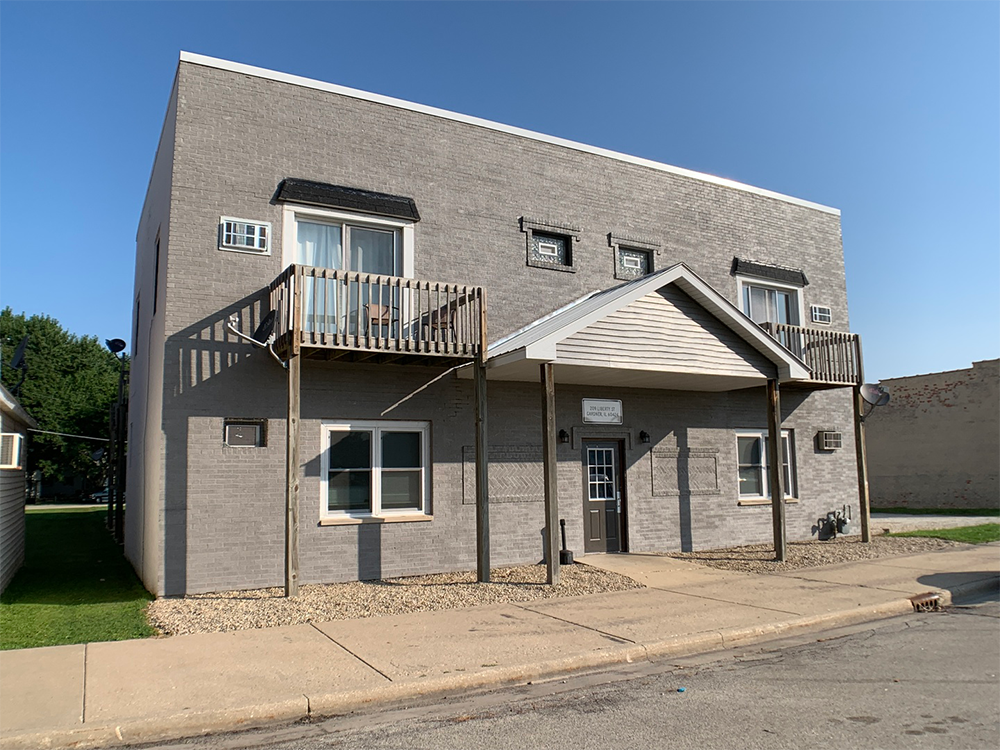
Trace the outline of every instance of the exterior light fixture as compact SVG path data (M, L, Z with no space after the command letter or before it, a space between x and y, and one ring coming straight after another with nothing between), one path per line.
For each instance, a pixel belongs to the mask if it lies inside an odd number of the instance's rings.
M568 433L565 429L559 430L558 437L560 444L568 444L570 441L570 437Z
M639 435L640 442L646 444L650 443L651 438L648 432L642 430Z

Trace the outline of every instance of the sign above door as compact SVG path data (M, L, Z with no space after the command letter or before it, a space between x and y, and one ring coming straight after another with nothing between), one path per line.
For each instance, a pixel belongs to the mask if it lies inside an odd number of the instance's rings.
M622 400L600 399L582 399L582 414L584 423L610 424L622 424L623 420Z

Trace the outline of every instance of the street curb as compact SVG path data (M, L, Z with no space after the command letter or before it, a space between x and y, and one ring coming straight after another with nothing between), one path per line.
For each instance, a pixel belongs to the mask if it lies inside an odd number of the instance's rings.
M115 724L40 732L25 732L0 738L1 750L20 750L73 748L77 750L191 738L226 731L234 731L347 713L381 703L392 703L452 693L456 691L492 689L561 676L573 672L631 663L707 653L777 639L793 633L836 628L913 613L915 608L912 598L928 593L937 594L940 606L949 606L956 597L996 591L1000 588L1000 573L946 590L923 592L877 605L801 617L768 625L708 631L645 644L636 644L532 664L461 675L451 675L422 682L396 683L377 688L309 696L239 708L188 713L149 719L134 719Z

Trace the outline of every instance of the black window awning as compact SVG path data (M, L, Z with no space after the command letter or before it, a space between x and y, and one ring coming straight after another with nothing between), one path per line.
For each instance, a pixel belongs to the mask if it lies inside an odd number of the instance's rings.
M420 219L415 202L412 198L294 178L286 178L279 185L275 200L349 210L415 221Z
M808 281L803 271L779 266L765 264L753 261L738 258L734 258L732 271L733 275L746 275L785 283L803 287L807 285Z

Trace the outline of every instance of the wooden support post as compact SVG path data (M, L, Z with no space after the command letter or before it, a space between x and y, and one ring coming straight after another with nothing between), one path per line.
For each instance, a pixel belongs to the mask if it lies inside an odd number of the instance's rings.
M767 384L767 395L768 405L767 412L768 434L768 479L771 498L775 559L779 562L785 562L787 554L785 527L785 511L783 477L783 446L781 432L781 421L779 385L777 379L768 379Z
M290 597L298 595L298 575L299 571L298 550L299 463L300 403L301 356L294 352L287 360L287 408L286 431L286 517L285 540L285 596Z
M479 311L479 334L478 351L474 365L475 371L475 408L476 492L477 568L477 580L482 583L489 582L491 569L490 554L489 501L488 476L488 411L486 365L488 354L487 321L487 306L486 291L481 289Z
M864 401L861 396L860 385L853 388L855 440L858 472L860 522L862 541L866 543L871 542L870 513L870 500L867 470L865 433L863 417Z
M544 363L539 366L542 386L542 424L544 483L545 525L547 583L553 585L559 583L557 462L556 453L557 440L555 418L555 395L553 365L549 363Z

